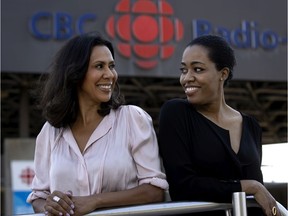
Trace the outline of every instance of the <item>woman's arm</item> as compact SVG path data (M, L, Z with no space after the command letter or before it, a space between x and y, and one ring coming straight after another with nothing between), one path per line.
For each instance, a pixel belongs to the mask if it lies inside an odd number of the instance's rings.
M262 208L266 215L270 216L274 215L272 213L272 208L275 207L278 214L276 215L281 215L279 210L277 206L276 200L273 197L265 187L264 185L257 181L253 180L241 180L240 183L241 183L242 191L246 193L248 195L254 195L254 197L257 202Z
M36 213L45 212L44 207L46 199L50 194L50 182L49 173L50 167L51 139L53 139L54 131L53 127L47 122L43 126L41 130L36 139L36 143L34 157L34 167L35 175L32 182L32 191L27 198L27 202L32 204L33 208Z
M46 200L41 198L33 200L31 204L32 204L33 209L35 213L41 213L45 212L44 205L45 207Z
M115 192L109 192L91 195L89 196L74 196L60 192L61 191L55 191L45 199L40 198L33 201L32 204L35 213L40 213L47 212L47 216L58 215L69 215L82 216L86 214L90 213L97 209L111 207L142 204L160 202L164 201L164 189L154 186L150 184L143 184L131 189ZM57 202L52 198L56 195L61 199Z
M71 197L75 207L74 209L75 213L74 215L81 215L86 214L92 212L97 209L102 208L121 206L128 205L133 205L151 203L160 202L164 201L164 190L158 187L154 186L150 184L144 184L134 188L122 191L114 192L110 192L92 195L90 196L79 196Z
M60 191L54 191L54 192L49 195L48 195L46 199L42 198L39 198L32 201L32 205L35 213L41 213L45 212L45 215L61 215L60 213L62 213L62 215L72 215L74 214L74 204L71 200L72 196L70 192L64 193Z

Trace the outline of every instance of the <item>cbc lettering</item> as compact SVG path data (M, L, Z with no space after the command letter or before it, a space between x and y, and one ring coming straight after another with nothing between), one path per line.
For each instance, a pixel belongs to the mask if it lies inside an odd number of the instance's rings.
M241 27L234 30L230 30L224 27L218 26L213 26L209 21L196 19L192 21L193 35L194 38L202 35L209 34L215 34L223 36L232 46L239 48L246 49L250 48L253 49L262 48L268 50L272 50L279 46L279 45L283 45L287 44L287 37L282 37L275 32L271 30L267 30L260 32L257 28L257 23L253 21L245 21L245 20L241 22Z
M258 24L253 21L241 21L241 27L233 30L231 30L222 26L213 26L209 21L201 19L196 19L192 21L193 34L193 38L206 34L217 34L222 36L233 46L237 48L247 49L251 48L252 49L262 48L268 50L272 50L281 45L287 45L287 37L282 37L272 30L267 30L260 32L258 29ZM86 13L81 15L76 19L69 14L64 12L56 12L56 13L41 11L43 12L38 12L33 15L29 23L29 28L31 33L35 38L45 40L65 40L70 38L76 34L81 34L85 33L85 27L92 23L95 23L96 19L96 15L91 13ZM92 29L87 28L87 31Z
M33 15L30 21L29 26L31 34L38 39L47 40L52 40L50 39L59 40L65 40L71 38L75 34L81 34L85 33L85 27L88 23L95 22L96 18L96 14L87 13L82 15L75 20L73 18L70 14L62 12L53 13L49 12L38 12Z

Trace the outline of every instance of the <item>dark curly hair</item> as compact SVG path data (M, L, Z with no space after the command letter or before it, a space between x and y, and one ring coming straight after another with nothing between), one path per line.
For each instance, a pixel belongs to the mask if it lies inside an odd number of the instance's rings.
M102 37L100 33L94 32L76 36L67 42L57 53L51 65L51 71L46 75L41 76L40 81L42 85L40 89L39 107L42 111L42 114L49 123L56 128L65 127L75 122L79 109L77 89L82 83L85 77L87 71L92 50L95 46L104 45L109 49L114 59L114 51L112 43ZM103 116L109 114L111 109L116 109L120 106L125 103L124 97L120 92L120 88L118 82L116 82L114 90L109 101L101 104L98 113Z
M218 70L219 71L225 67L229 68L230 73L224 83L224 86L226 86L233 76L233 71L234 67L236 64L236 60L235 56L234 51L223 37L215 35L204 35L196 38L190 42L187 46L198 45L205 47L208 51L208 56L211 61L215 63L217 71Z

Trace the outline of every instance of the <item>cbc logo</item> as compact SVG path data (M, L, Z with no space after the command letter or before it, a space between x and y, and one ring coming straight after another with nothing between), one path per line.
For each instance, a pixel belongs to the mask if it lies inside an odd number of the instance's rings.
M173 54L176 46L176 42L180 41L183 37L184 31L182 22L178 19L174 17L174 11L170 4L163 0L139 0L135 1L125 0L120 0L115 8L115 13L109 17L106 23L106 31L109 36L116 41L116 48L121 55L127 58L132 58L133 62L140 68L145 69L151 69L157 66L159 59L164 60L170 58Z

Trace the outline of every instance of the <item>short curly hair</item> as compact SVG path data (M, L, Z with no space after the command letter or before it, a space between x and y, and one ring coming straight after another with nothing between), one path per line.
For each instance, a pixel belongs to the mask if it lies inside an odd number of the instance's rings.
M215 35L204 35L196 38L190 42L187 46L188 47L194 45L199 45L205 47L208 51L208 56L211 61L215 63L216 67L219 71L225 67L229 68L230 73L224 83L224 86L226 86L233 76L233 71L236 64L236 60L235 56L234 51L223 37Z

